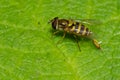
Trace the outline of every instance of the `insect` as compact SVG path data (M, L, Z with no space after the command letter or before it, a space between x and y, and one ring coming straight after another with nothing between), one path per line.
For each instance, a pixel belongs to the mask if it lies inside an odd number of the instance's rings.
M99 42L95 39L93 39L93 44L97 47L95 48L101 49L101 47L100 46L101 42Z
M64 34L63 35L62 39L65 37L66 33L73 34L78 44L78 40L77 37L80 37L78 36L83 37L87 37L92 39L93 43L96 47L96 48L100 49L101 47L100 48L100 43L95 39L91 37L92 33L84 24L78 21L72 20L62 19L58 19L60 18L56 17L51 20L50 21L51 25L52 23L52 28L57 31L52 34L54 34L59 33L57 32L63 31ZM80 49L79 43L78 45L79 49Z

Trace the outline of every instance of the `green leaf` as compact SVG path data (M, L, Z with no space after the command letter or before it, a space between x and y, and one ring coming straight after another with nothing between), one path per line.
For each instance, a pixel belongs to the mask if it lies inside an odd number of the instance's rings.
M27 1L21 0L1 0L0 3L0 80L57 80L120 80L120 24L119 26L120 18L120 0L108 0L110 1L104 0L63 0L25 0ZM103 24L95 26L89 27L96 37L97 41L102 41L102 51L95 48L95 47L90 40L80 39L79 43L80 43L81 52L80 52L74 39L73 40L69 34L64 39L61 44L55 44L60 40L63 35L55 35L52 39L51 37L52 33L52 29L51 24L48 24L48 21L57 16L66 19L94 19L99 20L103 22Z

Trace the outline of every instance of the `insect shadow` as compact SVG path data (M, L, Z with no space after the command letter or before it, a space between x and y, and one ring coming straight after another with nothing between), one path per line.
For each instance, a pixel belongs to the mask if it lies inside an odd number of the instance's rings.
M80 46L79 44L84 42L88 42L92 40L91 39L84 37L86 38L78 36L72 34L66 33L65 39L68 39L72 41L72 42L76 42L78 45L80 51L81 51ZM51 35L51 39L53 39L55 37L61 37L61 39L57 42L56 46L65 41L64 40L62 37L63 36L63 32L61 31L56 34L53 34L53 33L56 31L52 29L51 31L50 29L50 33L52 33Z

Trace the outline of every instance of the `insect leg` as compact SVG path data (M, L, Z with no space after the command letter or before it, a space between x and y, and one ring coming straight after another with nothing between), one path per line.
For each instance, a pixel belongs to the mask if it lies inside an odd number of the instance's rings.
M63 40L66 34L66 33L65 31L62 37L57 43L58 44Z
M51 38L56 34L60 31L56 31L52 34Z
M74 37L76 41L80 52L81 52L80 45L79 46L78 36L74 35Z

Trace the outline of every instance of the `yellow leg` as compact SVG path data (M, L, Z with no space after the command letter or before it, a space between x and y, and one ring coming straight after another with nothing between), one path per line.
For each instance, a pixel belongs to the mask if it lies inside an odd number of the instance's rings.
M63 40L66 34L66 33L65 31L62 37L57 43L58 44Z
M60 31L56 31L52 34L51 38L56 34Z
M53 33L53 35L57 34L59 31L57 31Z
M80 45L79 46L78 36L74 35L74 37L76 41L80 52L81 52Z

